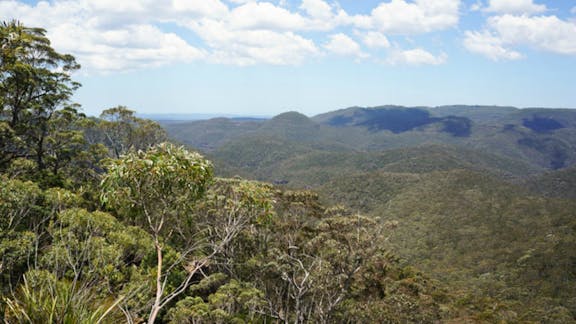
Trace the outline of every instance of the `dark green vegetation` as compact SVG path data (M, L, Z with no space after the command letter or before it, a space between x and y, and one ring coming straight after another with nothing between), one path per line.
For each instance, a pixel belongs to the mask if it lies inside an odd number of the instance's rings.
M257 140L274 142L282 145L287 142L293 142L300 151L327 151L380 152L388 149L419 147L433 145L448 145L458 149L464 148L484 154L495 155L497 159L506 158L517 164L523 164L535 173L551 169L559 169L576 164L576 112L568 109L519 109L507 107L472 106L447 106L432 108L408 108L393 106L383 106L374 108L349 108L309 118L296 112L284 113L269 120L243 122L239 120L217 119L166 125L166 130L170 136L191 146L199 148L221 160L232 161L227 152L240 150L254 145L246 142ZM280 155L275 162L285 159L285 155ZM234 164L240 164L244 161L235 161ZM249 165L237 165L243 168Z
M349 109L311 118L292 112L267 120L218 119L184 124L165 123L168 134L212 157L217 167L198 153L170 143L159 123L135 117L134 112L122 106L107 109L97 118L86 117L70 99L77 86L69 74L79 68L73 57L53 51L43 29L31 29L13 22L0 25L0 317L6 323L268 323L273 322L296 323L495 323L574 323L576 312L576 226L574 192L574 114L567 110L468 107ZM235 174L276 183L243 180Z
M121 106L104 110L98 119L84 116L70 99L78 84L71 80L71 72L79 68L73 57L58 53L51 48L44 30L27 28L16 21L0 24L0 317L4 323L275 323L432 323L440 321L480 321L485 307L473 301L462 303L446 286L409 266L392 252L388 242L396 224L377 217L365 216L340 206L327 207L313 191L280 189L264 182L215 177L212 163L199 154L167 142L164 130L155 122L136 117L133 111ZM294 141L318 131L317 126L298 115L288 114L288 118L301 118L296 125L280 118L261 130L270 133L282 128L284 138ZM265 141L252 151L258 155L258 147L265 148L282 159L317 150L315 146L285 145L286 141ZM251 159L254 165L275 163L275 158L262 159L267 153ZM216 136L227 137L226 131L215 131ZM337 151L346 149L337 143L332 148ZM248 124L230 123L240 129Z
M387 234L384 246L400 258L400 264L416 266L449 290L453 308L467 309L467 315L452 321L573 323L576 319L576 110L473 106L414 107L383 106L374 108L349 108L309 118L296 112L284 113L269 120L244 122L221 119L165 125L168 134L179 141L200 148L221 167L219 172L272 182L287 188L308 188L320 193L320 200L327 204L337 204L395 227Z

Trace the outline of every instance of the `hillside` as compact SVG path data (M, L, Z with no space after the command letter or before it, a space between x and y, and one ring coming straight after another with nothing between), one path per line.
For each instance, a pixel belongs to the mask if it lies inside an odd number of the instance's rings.
M258 121L248 120L238 120L226 118L213 118L215 119L189 122L160 122L163 127L168 131L170 136L185 144L199 149L205 151L210 151L220 146L228 141L232 138L236 138L249 132L260 124Z
M576 323L576 286L575 113L569 110L466 106L349 108L310 118L293 111L266 120L224 118L193 122L164 121L172 141L159 123L141 118L126 106L109 107L97 117L88 117L72 99L80 84L72 79L80 66L72 55L56 52L43 28L29 28L14 20L0 24L0 245L0 318L3 323L445 323ZM192 150L173 142L186 143Z
M336 178L361 172L370 172L377 171L407 173L423 173L442 170L463 169L482 171L506 178L512 178L521 177L527 174L537 173L540 169L520 162L499 156L463 148L438 145L431 145L400 149L395 149L378 152L330 151L318 149L308 145L298 144L291 142L280 142L269 139L265 141L247 138L245 142L226 145L213 153L212 157L221 161L225 161L227 166L240 170L243 175L260 180L271 181L281 181L292 187L318 186Z
M530 177L520 183L536 193L551 197L576 199L576 167L573 166L565 169L547 172L543 174Z
M396 145L407 146L424 143L434 143L455 144L487 151L550 169L559 169L576 163L574 152L576 133L576 111L566 109L519 109L508 107L447 106L432 108L409 108L389 106L370 108L350 108L317 116L313 119L324 125L339 126L344 134L347 128L366 128L373 131L373 138L381 141L373 141L367 149L385 149L391 146L384 139L393 139Z
M401 257L402 261L415 266L447 285L456 296L460 305L473 308L480 313L474 318L487 321L569 323L576 319L576 254L576 206L573 200L576 184L573 180L576 148L576 111L553 109L519 109L511 107L467 106L415 107L384 106L373 108L354 107L311 117L292 112L252 124L250 130L245 129L226 139L222 138L208 153L212 158L228 168L227 175L237 174L249 178L273 182L287 188L313 188L319 192L321 201L330 204L338 204L393 225L394 229L386 238L387 246Z
M515 186L477 172L456 170L421 174L378 172L341 177L329 182L318 189L332 203L340 203L360 212L379 217L396 224L396 228L387 239L393 250L410 262L451 286L454 290L469 294L473 292L482 296L488 301L506 304L519 316L515 320L547 320L543 322L564 322L555 318L560 310L564 314L575 314L576 267L576 202L572 200L545 198L529 194L524 188Z
M252 138L261 137L300 144L307 143L318 149L329 151L381 151L391 149L416 147L428 145L443 145L456 146L502 156L529 165L534 169L559 169L576 164L576 112L568 109L520 109L509 107L458 106L424 107L410 108L394 106L384 106L372 108L357 107L339 110L310 118L294 112L282 114L269 120L253 121L239 121L220 119L164 125L168 134L179 141L209 152L217 151L221 146L228 145L226 150L235 145L242 146L244 137Z

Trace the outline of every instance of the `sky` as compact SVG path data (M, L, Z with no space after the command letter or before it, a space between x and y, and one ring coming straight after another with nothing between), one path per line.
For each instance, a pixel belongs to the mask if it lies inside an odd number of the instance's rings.
M576 0L270 0L266 1L246 0L0 0L0 20L19 19L25 26L45 28L54 48L60 52L74 55L83 68L72 76L83 85L73 97L88 115L98 115L102 110L120 105L126 106L140 113L223 114L271 116L287 111L298 111L310 116L329 111L354 106L402 105L409 106L434 106L454 104L565 108L576 108Z

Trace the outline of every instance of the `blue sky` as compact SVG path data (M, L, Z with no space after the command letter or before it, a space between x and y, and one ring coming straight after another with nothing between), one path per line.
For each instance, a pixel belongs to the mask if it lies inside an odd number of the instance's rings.
M78 0L26 1L0 0L0 20L18 19L28 26L45 27L56 50L75 55L83 67L74 77L84 85L74 97L87 114L96 115L104 109L119 105L125 105L141 113L195 113L257 115L274 115L291 109L310 115L351 106L373 106L387 104L432 106L454 104L510 105L520 107L576 108L576 0L549 1L537 0L339 0L121 0Z

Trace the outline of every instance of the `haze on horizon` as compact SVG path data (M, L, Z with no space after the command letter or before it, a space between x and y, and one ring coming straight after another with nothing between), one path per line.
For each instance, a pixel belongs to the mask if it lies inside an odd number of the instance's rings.
M387 104L414 106L423 105L474 104L528 107L576 108L576 88L573 77L576 73L576 1L508 0L364 0L276 0L262 1L240 0L132 0L128 1L52 0L48 1L2 0L0 4L0 20L18 19L28 27L44 27L57 51L73 54L84 67L75 77L83 86L74 98L88 114L97 115L101 110L118 105L125 105L141 113L274 115L291 109L311 115L351 106L373 106Z

